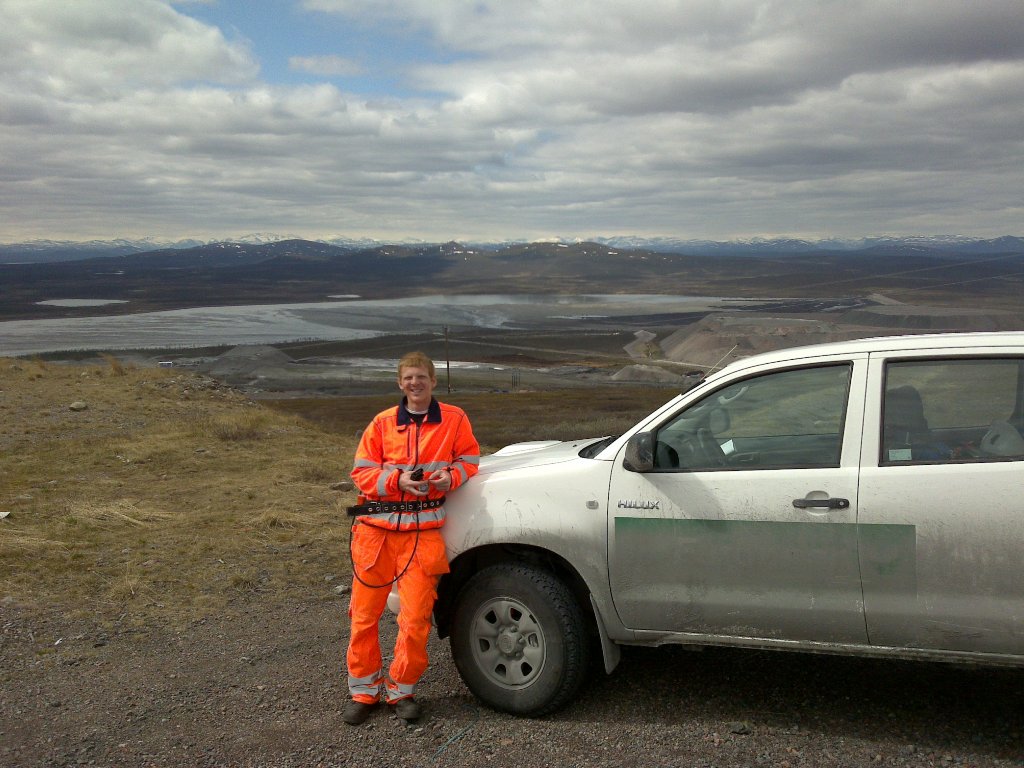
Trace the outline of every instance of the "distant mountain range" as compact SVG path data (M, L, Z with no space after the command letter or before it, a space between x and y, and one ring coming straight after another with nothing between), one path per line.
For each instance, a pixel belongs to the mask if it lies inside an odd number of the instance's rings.
M814 301L841 297L918 303L954 301L958 306L988 305L1020 310L1024 293L1024 241L1014 237L985 240L958 238L871 239L859 242L770 240L729 243L607 239L603 242L540 242L507 244L323 242L259 235L246 242L178 243L155 248L156 242L120 241L105 249L99 244L57 244L49 250L37 242L31 250L12 251L11 263L0 263L0 320L130 313L188 307L328 301L340 297L388 298L433 294L664 294L733 297L782 297ZM25 256L74 252L77 258L52 261Z
M622 237L602 239L598 238L594 241L622 248L640 248L654 251L706 255L782 254L791 253L877 251L881 249L889 250L951 252L962 254L987 254L1016 253L1024 250L1024 238L1009 236L991 239L954 236L874 237L851 239L808 240L785 238L770 239L762 238L729 241L687 240L664 238L634 238Z
M788 254L873 252L906 253L950 253L962 255L999 254L1024 252L1024 238L1009 236L992 239L984 239L961 236L879 237L811 240L785 238L720 241L692 239L617 236L592 238L590 242L613 248L701 256L784 255ZM429 249L440 248L444 244L413 240L385 242L377 240L336 238L310 241L296 236L267 233L254 233L232 239L205 241L190 239L163 241L154 238L78 241L37 240L0 245L0 264L39 264L127 256L136 254L190 251L201 258L212 253L240 255L245 248L298 242L331 246L348 252L390 247ZM468 242L460 245L477 251L490 252L531 244L526 241ZM535 243L556 246L580 245L580 239L555 239Z

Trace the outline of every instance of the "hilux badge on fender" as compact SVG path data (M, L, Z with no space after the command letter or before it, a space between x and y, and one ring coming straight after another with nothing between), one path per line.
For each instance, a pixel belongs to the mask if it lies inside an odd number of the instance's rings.
M655 510L660 509L660 501L647 501L625 500L620 499L618 503L618 508Z

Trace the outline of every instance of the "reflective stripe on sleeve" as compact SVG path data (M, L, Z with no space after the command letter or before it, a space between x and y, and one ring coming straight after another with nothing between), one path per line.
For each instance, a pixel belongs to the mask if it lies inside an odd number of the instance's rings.
M377 495L383 497L388 494L387 485L389 478L400 470L392 466L388 466L382 471L378 479L377 486Z
M458 457L457 462L452 465L452 469L458 472L461 480L460 485L469 479L469 474L462 464L479 465L479 456L472 456L470 457Z

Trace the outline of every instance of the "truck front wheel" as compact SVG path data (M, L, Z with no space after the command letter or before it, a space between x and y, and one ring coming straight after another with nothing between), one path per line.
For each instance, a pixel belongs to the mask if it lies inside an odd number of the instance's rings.
M551 573L528 565L502 564L489 567L476 574L461 591L457 600L451 634L451 645L455 663L466 685L481 701L495 709L517 715L539 716L559 709L573 698L583 681L589 662L590 645L584 618L577 602L567 587Z

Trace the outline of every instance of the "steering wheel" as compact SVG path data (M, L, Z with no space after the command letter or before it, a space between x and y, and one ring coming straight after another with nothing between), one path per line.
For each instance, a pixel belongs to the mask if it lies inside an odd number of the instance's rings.
M664 441L658 440L655 447L655 467L662 469L676 469L681 466L679 455L676 449Z
M696 431L696 436L699 447L710 465L715 466L726 466L727 462L727 457L719 444L708 428L701 428Z
M722 405L726 405L736 400L744 395L749 390L749 385L744 385L731 395L722 394L718 396L718 402Z

